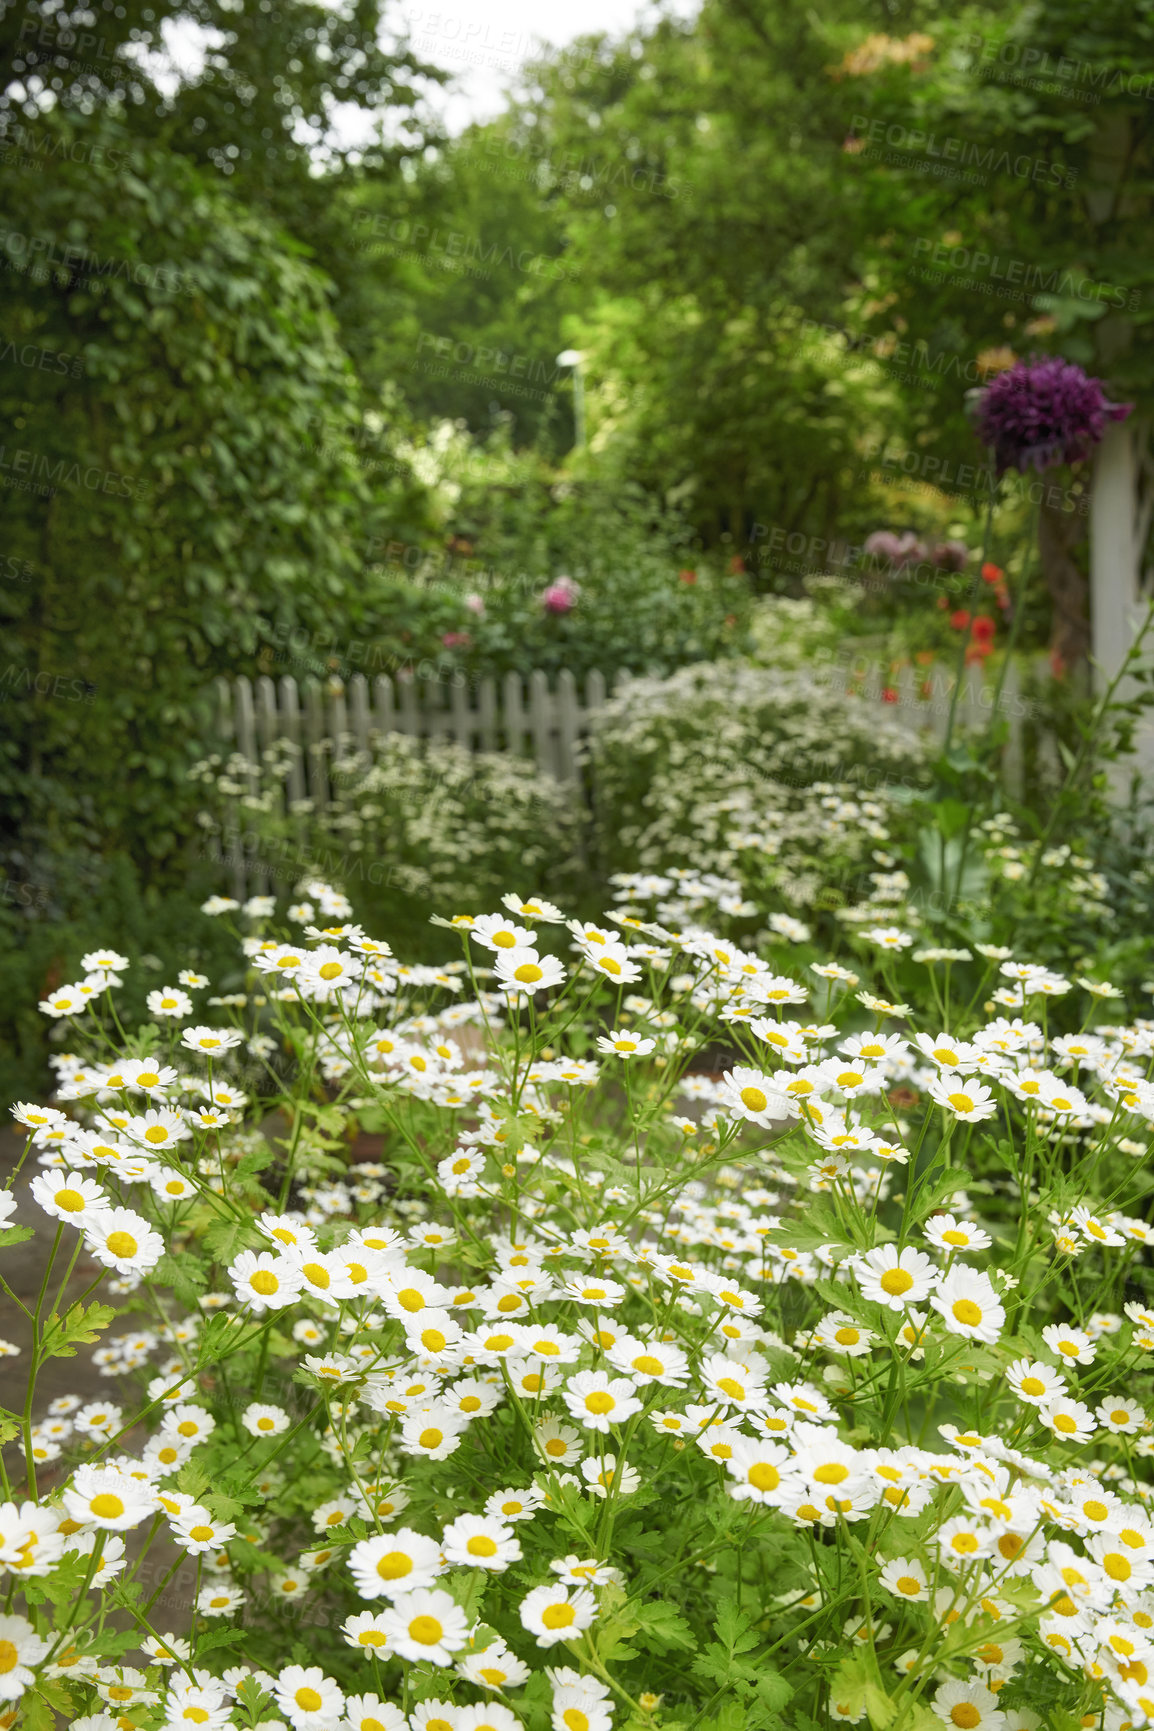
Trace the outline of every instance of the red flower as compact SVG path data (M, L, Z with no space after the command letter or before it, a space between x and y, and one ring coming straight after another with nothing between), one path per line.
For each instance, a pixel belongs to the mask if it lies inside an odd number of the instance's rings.
M959 609L950 615L949 625L956 630L962 630L970 625L971 615L967 610Z
M695 570L690 569L686 569L679 572L679 580L683 583L689 585L694 585L697 581L697 574Z
M982 564L981 573L983 581L989 584L1001 582L1004 578L1004 571L995 564L989 562Z
M995 620L987 616L979 615L973 619L971 630L973 638L977 641L982 643L991 644L996 630Z
M881 693L882 701L891 704L899 702L899 694L895 688L888 686L883 688Z
M992 643L980 641L973 641L968 645L965 658L967 665L983 660L992 652Z

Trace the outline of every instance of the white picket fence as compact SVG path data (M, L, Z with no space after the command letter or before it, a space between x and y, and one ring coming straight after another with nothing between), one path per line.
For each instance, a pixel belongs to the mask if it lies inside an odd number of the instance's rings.
M1053 677L1048 655L1010 661L1000 682L978 661L965 668L955 702L955 672L948 663L938 662L924 671L907 663L896 670L849 645L812 670L818 684L857 696L866 705L876 706L896 724L941 745L950 729L950 716L954 713L954 737L987 730L994 712L1008 725L1002 758L1002 778L1009 791L1021 793L1027 732L1032 732L1034 744L1048 771L1057 769L1057 747L1046 726Z
M507 751L532 758L540 772L571 782L579 775L579 745L589 729L589 718L626 687L632 675L622 672L609 679L596 670L587 675L582 693L572 672L561 670L553 684L544 672L479 680L395 680L386 675L299 684L293 677L217 680L218 734L222 743L259 769L262 753L284 739L301 749L289 791L292 798L308 797L322 809L330 798L328 772L337 742L370 752L373 736L396 732L419 738L447 738L472 751ZM851 694L910 731L944 740L955 707L955 730L984 729L995 706L1008 723L1005 774L1013 783L1022 740L1022 723L1038 713L1038 704L1023 695L1027 674L1017 662L1010 665L1000 691L978 663L966 668L955 706L953 673L939 662L925 673L907 664L894 673L875 659L847 649L811 669L816 687ZM1046 657L1039 657L1032 671L1044 688L1050 677Z
M294 677L218 680L218 732L221 740L257 768L263 752L285 738L301 749L288 790L290 798L308 797L322 810L330 799L329 768L338 741L369 752L374 734L402 733L419 738L449 738L469 751L505 751L533 758L539 770L566 782L578 778L578 745L588 730L589 718L629 681L627 673L608 680L597 670L588 673L582 693L572 672L562 669L554 684L539 670L524 678L512 672L502 680L395 680L386 675L297 684Z

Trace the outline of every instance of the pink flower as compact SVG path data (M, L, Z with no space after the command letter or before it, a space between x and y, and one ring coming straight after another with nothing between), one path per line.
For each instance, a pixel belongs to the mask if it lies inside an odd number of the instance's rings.
M564 575L545 588L540 597L540 601L546 612L556 615L565 615L574 609L580 594L580 586L571 578Z
M484 599L474 591L466 595L464 604L467 610L477 617L484 617L486 611Z
M471 634L464 631L451 631L444 634L441 639L443 647L450 650L460 648L468 648L472 642Z

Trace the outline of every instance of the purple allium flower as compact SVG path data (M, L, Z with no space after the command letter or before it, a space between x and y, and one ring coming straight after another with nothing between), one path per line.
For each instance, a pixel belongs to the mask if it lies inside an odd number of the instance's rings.
M1056 357L1034 358L1030 362L1020 361L994 378L976 397L975 421L979 437L994 452L996 471L1000 476L1012 467L1024 472L1030 466L1038 471L1086 458L1104 435L1107 422L1125 420L1134 405L1112 405L1106 400L1100 380L1089 377L1080 367Z
M568 614L576 605L580 592L579 586L571 577L563 575L559 577L542 592L540 598L541 604L546 612L557 615Z
M935 544L930 553L931 562L938 568L945 571L956 572L963 570L970 556L970 550L965 544L955 540Z
M916 535L908 531L901 535L889 530L873 532L864 543L865 553L883 558L896 568L921 561L926 555L926 549Z

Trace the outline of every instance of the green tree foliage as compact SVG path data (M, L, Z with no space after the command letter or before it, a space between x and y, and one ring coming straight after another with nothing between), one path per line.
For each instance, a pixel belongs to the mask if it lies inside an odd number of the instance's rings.
M480 434L500 425L520 447L533 445L555 459L573 445L572 380L555 360L564 345L563 320L582 305L588 293L587 270L571 253L564 202L541 189L536 159L527 159L515 128L504 120L472 129L396 183L364 181L344 195L343 220L351 230L356 261L343 276L340 313L359 365L375 389L395 379L412 411L420 420L461 419Z
M6 549L16 573L3 587L10 661L5 671L4 806L19 829L42 829L46 841L82 830L140 861L169 859L178 840L197 699L211 675L239 666L257 649L268 619L318 627L336 616L353 620L359 605L357 527L369 504L350 449L324 430L352 412L356 388L327 301L326 285L302 255L183 158L102 135L44 119L80 158L62 158L49 176L18 168L3 189L5 345L0 382L5 427Z

